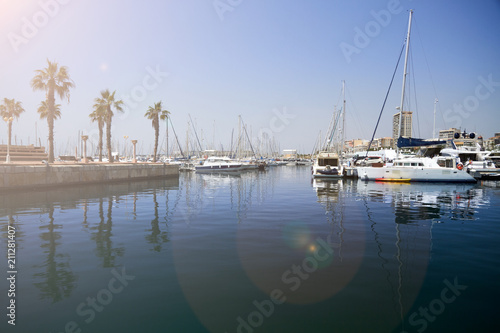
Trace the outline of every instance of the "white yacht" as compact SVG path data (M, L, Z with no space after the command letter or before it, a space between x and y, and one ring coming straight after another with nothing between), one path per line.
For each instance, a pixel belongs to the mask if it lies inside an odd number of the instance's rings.
M445 148L440 151L440 156L451 156L457 159L458 163L457 167L461 169L463 168L475 178L482 180L496 180L500 179L500 168L497 167L491 157L492 152L483 150L481 148L477 143L475 147L465 147L467 146L457 147L452 140L452 148Z
M236 172L241 171L245 168L241 163L233 161L227 157L217 157L213 156L207 158L202 164L194 166L197 173L208 172Z
M344 166L340 162L339 157L337 153L329 152L320 152L317 156L312 167L313 178L342 178L344 174Z
M451 157L438 156L433 158L425 157L413 157L396 159L393 164L380 167L357 167L358 177L363 180L390 181L427 182L476 182L476 179L466 172L464 168L461 169L457 168L457 163L455 158Z

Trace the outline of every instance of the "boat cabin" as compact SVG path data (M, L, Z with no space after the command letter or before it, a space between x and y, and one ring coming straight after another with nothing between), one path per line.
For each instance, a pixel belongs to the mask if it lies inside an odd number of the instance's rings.
M337 153L320 152L316 160L316 165L320 167L324 167L328 166L333 167L338 167L339 165L339 158Z
M440 167L449 168L455 168L456 164L456 159L453 157L438 157L436 161L437 163Z
M318 158L318 166L326 166L328 165L333 167L334 166L338 166L339 161L338 158Z

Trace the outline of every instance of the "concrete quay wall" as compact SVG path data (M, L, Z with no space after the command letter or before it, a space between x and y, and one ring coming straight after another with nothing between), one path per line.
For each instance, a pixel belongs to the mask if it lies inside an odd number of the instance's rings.
M172 177L178 177L179 173L178 165L162 164L117 164L82 164L66 165L62 164L40 165L0 165L0 191L11 189L25 189L58 186L95 183L125 181L130 180L142 180L155 178Z

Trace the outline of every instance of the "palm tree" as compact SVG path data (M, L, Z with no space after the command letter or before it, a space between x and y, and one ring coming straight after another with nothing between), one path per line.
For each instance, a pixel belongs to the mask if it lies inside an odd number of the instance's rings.
M114 91L111 94L108 89L105 90L101 91L101 97L95 99L95 103L94 107L100 112L104 114L104 117L106 125L106 140L108 157L108 161L112 163L113 161L111 143L111 126L112 118L114 114L112 110L113 107L116 111L123 112L123 100L115 100L115 95L116 91Z
M47 101L42 101L37 110L40 116L40 119L46 119L48 118L49 110ZM54 107L54 111L53 116L54 120L60 118L61 118L61 110L60 112L61 105L59 104L55 104Z
M155 138L154 153L153 162L156 162L158 145L159 129L160 119L163 120L167 119L168 115L170 112L166 110L162 110L162 101L155 103L154 106L150 106L144 116L149 119L152 120L152 127L154 128L155 132Z
M99 140L98 144L99 150L99 162L102 162L103 142L103 132L105 121L105 113L103 112L103 108L100 108L100 104L95 103L93 107L94 107L94 111L88 115L90 117L92 122L97 122L98 126L99 134Z
M62 99L66 98L69 102L70 95L69 90L74 87L74 83L69 76L67 66L60 66L55 62L47 61L48 65L45 69L35 71L36 74L31 81L31 86L34 91L41 90L46 92L46 115L49 131L48 137L49 143L49 152L48 163L54 163L54 133L55 107L55 93Z
M0 114L8 123L8 143L9 147L11 144L12 124L12 120L19 118L20 114L26 110L22 107L22 103L14 99L10 99L4 98L3 102L0 106Z

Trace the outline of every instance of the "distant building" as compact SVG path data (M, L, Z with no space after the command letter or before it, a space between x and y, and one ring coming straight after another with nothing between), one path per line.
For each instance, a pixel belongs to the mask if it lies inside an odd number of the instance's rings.
M444 130L440 130L439 133L439 140L445 140L449 142L454 138L455 133L459 133L460 135L460 130L455 128L449 128L451 129Z
M354 139L353 142L353 148L354 152L365 151L367 150L369 143L369 141L364 139Z
M403 111L403 112L399 112L393 115L393 147L395 147L397 143L399 133L400 119L400 114L402 113L401 128L401 136L404 137L411 137L412 129L412 111Z
M451 129L443 130L439 131L439 140L446 140L448 146L451 146L452 139L457 147L465 146L470 147L475 147L478 143L481 147L483 144L483 140L482 136L475 135L474 139L469 137L470 133L466 133L468 136L464 137L460 129L450 128ZM459 134L459 138L455 138L455 134Z
M283 158L288 159L293 158L297 158L297 150L295 149L287 149L283 150Z
M498 148L500 145L500 133L495 133L495 136L490 138L487 140L485 142L486 149L491 150Z
M384 137L379 139L380 144L380 148L381 148L385 149L390 148L394 146L394 139L390 137Z

